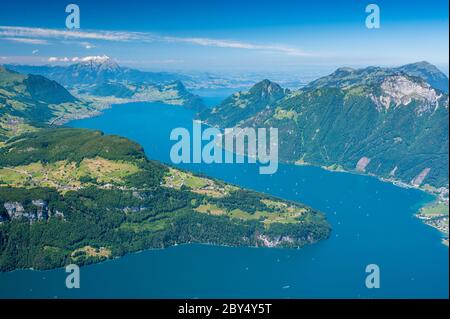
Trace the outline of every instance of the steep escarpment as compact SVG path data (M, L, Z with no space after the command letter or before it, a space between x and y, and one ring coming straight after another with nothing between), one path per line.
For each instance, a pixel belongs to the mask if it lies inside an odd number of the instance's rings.
M422 63L393 69L374 67L362 69L341 68L329 75L316 80L299 90L291 92L256 112L237 112L230 118L226 109L220 106L212 110L213 114L204 116L200 113L200 118L209 123L219 123L222 118L224 123L235 123L240 126L274 127L279 129L279 153L282 160L294 163L319 165L335 169L356 170L386 178L398 180L417 186L431 185L436 188L448 186L448 110L449 102L447 93L426 81L431 78L444 78L444 74L428 73L429 68L424 69ZM252 100L250 91L245 94L247 102ZM250 110L252 105L246 105Z

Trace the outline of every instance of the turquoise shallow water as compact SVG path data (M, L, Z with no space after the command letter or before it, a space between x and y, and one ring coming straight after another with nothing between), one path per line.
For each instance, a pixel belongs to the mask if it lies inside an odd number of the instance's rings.
M281 165L275 175L259 175L257 166L248 164L221 165L188 164L181 166L249 188L289 199L301 201L326 213L334 230L329 239L300 250L284 249L218 247L207 245L183 245L162 250L149 250L81 269L81 289L69 290L65 288L65 273L63 269L42 272L26 270L0 274L0 297L89 297L214 298L223 297L254 298L258 297L273 298L448 298L448 248L441 244L439 232L418 220L413 214L421 204L431 200L431 196L413 189L403 189L368 176L324 171L320 168ZM100 129L105 132L125 136L140 143L150 158L170 163L169 153L172 143L169 139L170 130L176 127L192 128L192 113L182 108L160 104L136 103L112 107L102 116L73 122L70 126ZM374 263L379 265L381 273L381 289L367 289L365 285L365 266Z

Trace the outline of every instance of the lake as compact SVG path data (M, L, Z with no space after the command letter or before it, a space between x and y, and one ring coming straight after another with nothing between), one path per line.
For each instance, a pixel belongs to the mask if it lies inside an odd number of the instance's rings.
M81 288L69 290L65 286L66 273L61 269L46 271L22 270L0 274L0 297L56 298L219 298L223 297L246 298L448 298L449 261L448 248L441 244L441 236L438 231L424 224L413 215L421 205L432 200L431 196L415 189L403 189L369 176L331 172L315 167L281 165L275 175L260 175L256 164L185 164L180 167L199 172L248 188L292 200L298 200L324 212L333 228L329 239L302 249L237 248L206 245L182 245L165 249L129 254L121 258L81 268ZM141 144L149 158L170 163L169 151L173 143L168 137L174 127L192 128L193 112L183 108L155 103L134 103L125 105L117 105L105 111L102 116L72 122L69 126L99 129L107 133L125 136ZM365 285L367 264L376 264L380 267L381 288L368 290Z

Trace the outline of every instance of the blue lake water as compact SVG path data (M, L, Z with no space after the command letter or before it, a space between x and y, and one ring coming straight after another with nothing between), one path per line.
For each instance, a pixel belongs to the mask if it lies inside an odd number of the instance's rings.
M204 103L207 107L212 107L217 105L221 103L225 98L238 91L243 90L249 89L247 88L241 87L243 88L217 88L209 89L211 88L195 89L191 89L190 92L197 95L201 97Z
M0 274L0 297L63 297L184 298L215 298L224 297L249 298L448 298L449 249L441 244L440 233L412 216L419 206L431 200L431 196L417 190L400 188L371 177L352 174L328 172L319 168L281 165L275 175L260 175L255 164L185 164L181 167L206 174L238 185L284 198L303 202L324 212L334 229L329 239L302 249L234 248L205 245L183 245L160 250L151 250L127 255L122 258L81 268L81 288L69 290L65 286L66 274L63 269L48 271L23 270ZM179 107L153 103L136 103L114 106L99 117L72 122L70 126L99 129L105 132L125 136L141 144L150 158L170 163L169 153L172 143L169 139L170 131L176 127L192 128L192 112ZM369 264L378 264L381 272L381 288L368 290L365 285L365 267Z

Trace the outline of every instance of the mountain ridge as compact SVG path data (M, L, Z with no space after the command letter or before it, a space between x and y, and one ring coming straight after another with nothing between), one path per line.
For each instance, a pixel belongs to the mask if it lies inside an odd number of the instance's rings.
M64 86L71 87L75 85L84 85L113 80L114 81L124 81L150 83L165 83L177 80L182 81L190 78L179 74L166 72L148 72L121 66L111 58L107 56L100 56L98 57L85 57L84 59L73 61L75 63L65 66L61 66L43 65L39 66L21 65L6 65L9 69L28 74L35 74L42 75L48 78L56 81Z
M197 117L209 124L224 127L228 124L244 127L275 127L279 129L279 152L280 160L291 163L316 165L326 167L337 167L350 171L357 171L387 179L398 180L410 185L419 186L431 185L437 188L448 186L448 95L424 80L430 76L420 67L421 74L416 73L411 75L399 70L379 67L370 67L362 69L340 68L331 74L313 81L301 89L290 92L268 107L260 108L254 112L242 112L238 106L241 101L228 98L220 105L213 109L212 114L200 113ZM253 97L247 94L244 99L251 101Z
M199 119L204 120L208 119L208 124L225 127L232 127L238 125L242 118L249 117L256 114L264 109L273 107L277 102L285 97L290 91L287 89L283 89L277 84L266 79L251 87L248 91L244 92L240 91L232 95L226 99L218 106L211 109L206 109L198 114Z
M17 65L6 65L9 69L23 73L43 76L61 84L80 100L84 100L95 106L100 110L112 104L135 102L160 102L168 104L179 105L199 111L204 108L202 100L196 95L190 93L181 82L185 77L180 75L163 72L145 72L120 66L116 61L106 56L95 56L82 58L67 66L39 66Z
M0 66L0 133L5 133L0 142L0 272L26 268L51 269L73 263L84 265L122 256L127 253L152 248L162 248L182 243L202 243L237 246L298 248L328 238L331 228L323 214L305 205L247 190L218 180L197 175L148 159L140 145L122 137L86 129L54 127L49 123L53 118L66 115L70 104L78 101L61 85L40 75L24 75ZM172 84L177 91L184 88L180 82Z
M449 93L449 80L447 76L434 65L426 61L422 61L414 63L409 64L396 68L403 72L413 76L415 75L421 77L426 81L432 86L446 93Z
M75 97L56 81L50 80L40 75L27 75L12 71L4 67L0 66L0 142L6 140L10 137L21 133L34 130L38 127L47 125L58 118L69 116L84 116L96 114L96 110L89 104Z

